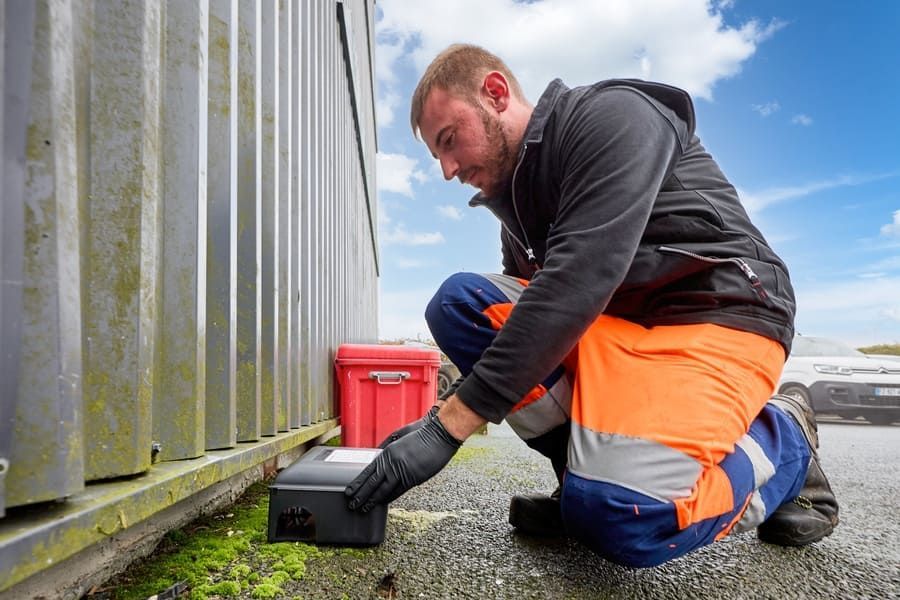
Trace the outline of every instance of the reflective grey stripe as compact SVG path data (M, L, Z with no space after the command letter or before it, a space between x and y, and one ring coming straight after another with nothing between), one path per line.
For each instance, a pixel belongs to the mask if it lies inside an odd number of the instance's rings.
M752 438L749 434L745 434L736 444L747 456L753 466L754 476L754 487L756 491L753 494L746 510L731 532L738 533L751 530L764 521L766 517L766 506L758 490L775 474L775 467L756 440Z
M754 529L765 520L766 514L766 506L758 490L752 494L752 496L746 510L739 521L735 525L731 533L740 533Z
M507 415L506 421L521 439L528 440L537 437L564 423L569 419L571 411L571 387L567 376L563 375L541 398L511 414Z
M512 303L516 303L521 295L525 288L519 280L513 277L501 274L487 273L480 274L487 279L503 292L509 298Z
M745 434L736 444L747 456L753 466L754 474L754 489L758 489L764 485L775 473L775 468L758 443L749 434Z
M657 442L616 434L600 433L573 423L568 458L569 470L580 477L616 484L664 501L688 497L701 473L701 465L688 455Z

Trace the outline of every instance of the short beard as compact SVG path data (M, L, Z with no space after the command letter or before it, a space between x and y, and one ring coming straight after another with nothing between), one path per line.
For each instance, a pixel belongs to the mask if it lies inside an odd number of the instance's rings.
M512 150L509 138L497 119L493 118L483 106L477 104L485 132L488 148L497 150L495 154L486 161L485 168L492 175L489 185L489 189L483 189L481 193L490 198L498 198L504 195L510 190L516 163L516 157Z

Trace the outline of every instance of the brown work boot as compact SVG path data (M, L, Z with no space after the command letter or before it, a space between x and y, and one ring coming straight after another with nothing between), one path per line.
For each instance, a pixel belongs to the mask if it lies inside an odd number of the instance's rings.
M509 510L509 523L515 528L517 533L538 537L561 537L565 535L561 512L561 488L557 487L551 495L539 494L516 495L512 497Z
M804 484L797 497L779 507L758 528L758 536L761 541L784 546L800 546L812 543L830 535L839 522L838 515L839 508L834 494L820 465L817 452L818 444L817 427L812 409L803 401L794 397L776 394L769 402L786 411L799 425L805 437L811 452L809 467Z

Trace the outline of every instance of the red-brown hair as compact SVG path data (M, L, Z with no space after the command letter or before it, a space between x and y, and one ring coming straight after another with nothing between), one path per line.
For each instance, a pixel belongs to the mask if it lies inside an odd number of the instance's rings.
M412 96L410 115L410 124L414 135L418 137L419 122L421 118L425 101L432 90L436 87L453 94L473 103L477 102L477 95L486 74L492 71L500 72L507 79L512 95L522 101L526 100L517 80L505 63L497 56L477 46L465 44L453 44L443 51L432 61L422 76Z

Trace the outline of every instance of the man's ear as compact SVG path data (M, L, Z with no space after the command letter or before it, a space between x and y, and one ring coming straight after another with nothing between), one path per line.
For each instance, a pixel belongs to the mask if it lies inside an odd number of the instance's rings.
M505 111L509 105L510 99L510 91L508 82L504 75L497 71L491 71L485 77L480 91L486 103L493 108L499 113Z

